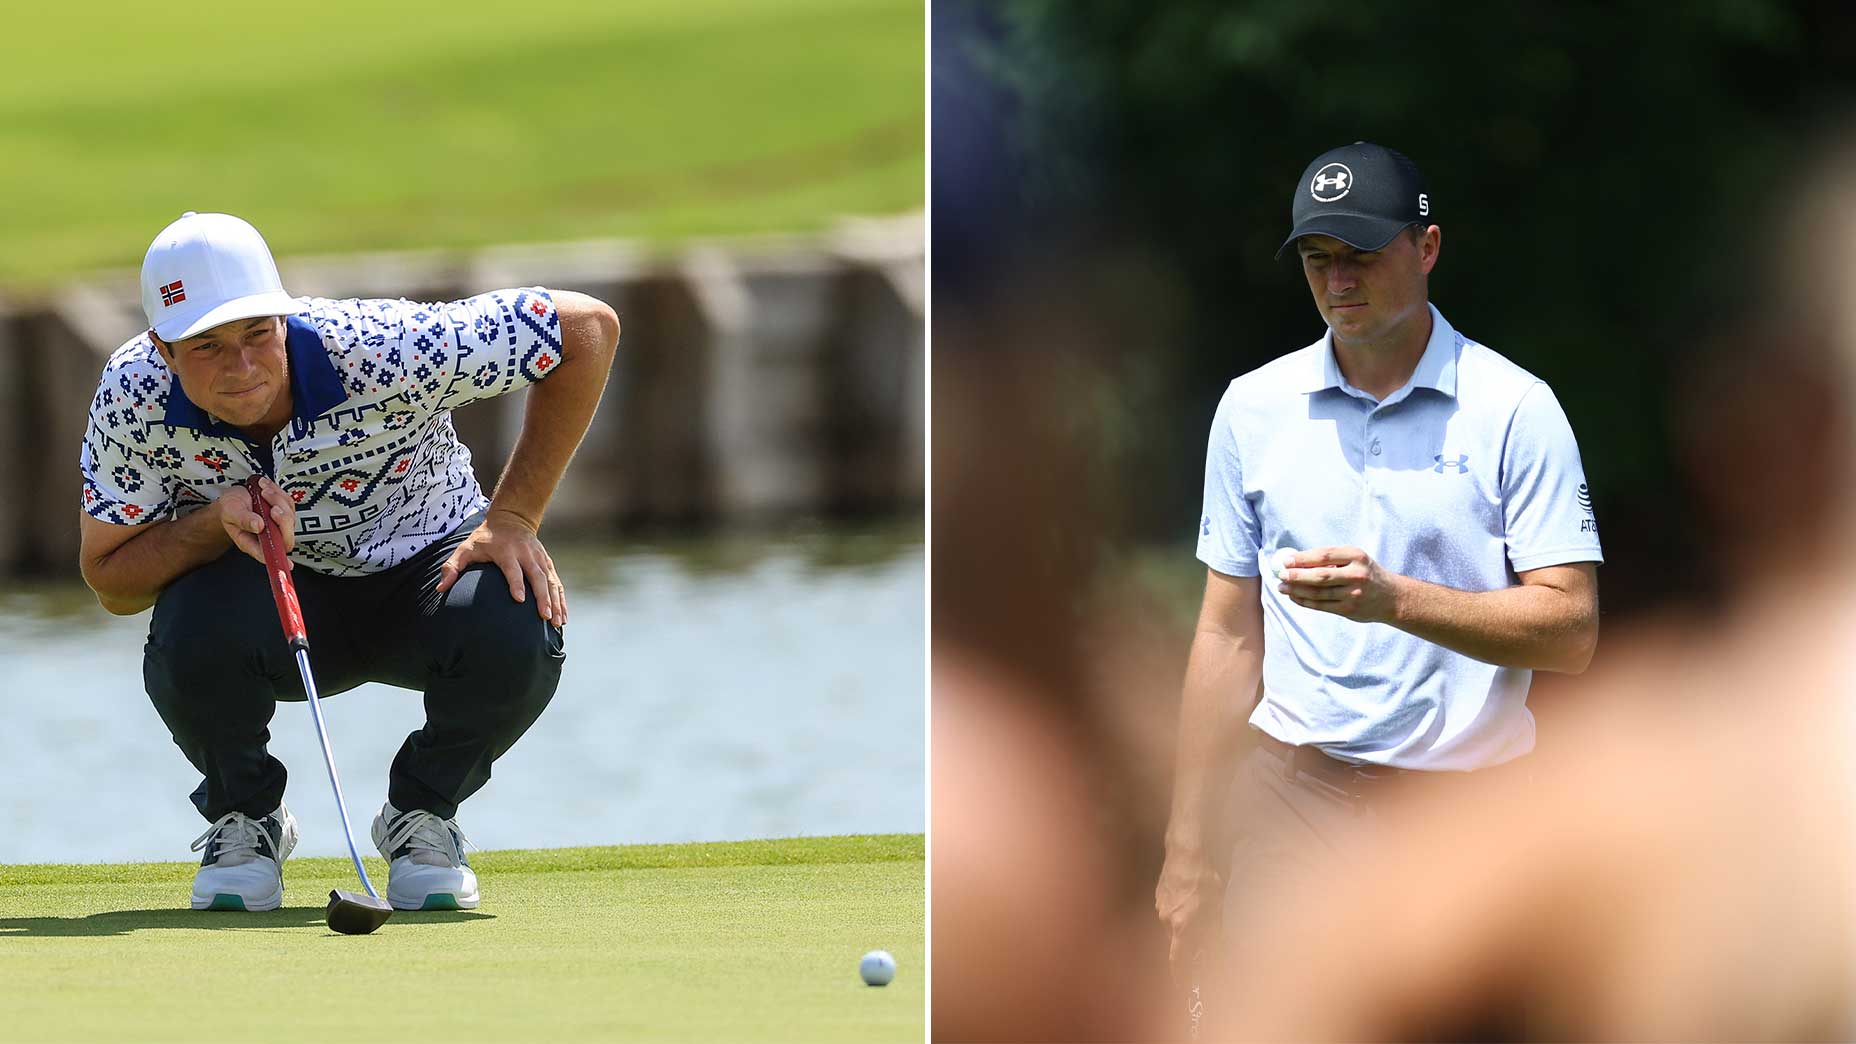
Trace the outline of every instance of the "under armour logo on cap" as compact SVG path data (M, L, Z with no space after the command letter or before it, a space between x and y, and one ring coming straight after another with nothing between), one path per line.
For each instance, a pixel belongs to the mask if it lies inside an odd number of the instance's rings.
M1311 183L1311 195L1319 202L1334 202L1345 197L1352 187L1352 171L1344 164L1336 162L1322 167L1316 174Z
M160 286L160 292L164 307L170 307L186 299L182 280L177 281Z
M1432 198L1421 174L1408 157L1384 146L1366 142L1357 142L1322 152L1305 166L1295 188L1291 209L1292 230L1277 253L1287 252L1301 236L1330 236L1360 251L1376 251L1386 247L1402 229L1415 227L1422 231L1435 222Z

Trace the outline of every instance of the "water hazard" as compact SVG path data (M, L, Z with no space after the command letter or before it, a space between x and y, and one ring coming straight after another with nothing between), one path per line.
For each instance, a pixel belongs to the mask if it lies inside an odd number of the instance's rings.
M549 711L497 765L491 784L463 805L458 821L477 846L496 849L924 830L924 554L919 526L673 543L551 547L569 591L568 665ZM206 826L186 797L199 780L172 742L141 687L141 653L148 617L111 618L76 581L16 588L0 596L0 781L0 863L186 860L188 843ZM418 693L368 684L323 702L345 791L365 855L367 825L386 797L386 769L405 735L424 720ZM286 800L302 825L298 855L346 854L309 713L302 703L281 703L272 722L273 750L292 772Z

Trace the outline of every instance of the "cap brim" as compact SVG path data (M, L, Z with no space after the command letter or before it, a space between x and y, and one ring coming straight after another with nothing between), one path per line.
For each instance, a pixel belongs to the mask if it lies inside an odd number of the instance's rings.
M235 299L221 304L197 316L180 315L156 325L153 331L164 341L170 343L188 338L224 323L253 317L295 315L306 311L307 307L281 289Z
M1387 246L1408 224L1380 217L1342 213L1326 213L1313 218L1295 228L1276 253L1278 259L1294 245L1299 238L1309 235L1328 235L1361 251L1375 251Z

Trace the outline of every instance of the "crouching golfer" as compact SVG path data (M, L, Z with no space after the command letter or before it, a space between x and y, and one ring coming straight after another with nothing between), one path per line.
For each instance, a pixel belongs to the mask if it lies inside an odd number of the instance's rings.
M564 659L565 591L537 534L546 507L597 406L616 350L619 322L609 306L583 295L532 288L494 291L451 303L293 298L284 292L268 247L254 227L231 215L188 213L159 233L146 254L140 283L149 329L112 353L93 401L82 453L81 567L85 580L112 614L154 609L144 656L145 688L179 748L204 777L191 799L211 825L193 846L205 852L192 889L192 908L272 910L282 902L281 864L297 841L297 824L284 805L286 767L266 751L276 699L301 699L300 678L283 638L262 563L260 508L280 524L325 696L373 681L424 691L426 724L408 736L390 767L388 801L372 825L372 838L389 864L388 898L396 909L476 907L480 897L455 818L460 803L487 783L493 763L534 723L555 692ZM521 434L493 498L484 497L450 419L456 406L533 385ZM253 504L242 483L262 474L263 504Z

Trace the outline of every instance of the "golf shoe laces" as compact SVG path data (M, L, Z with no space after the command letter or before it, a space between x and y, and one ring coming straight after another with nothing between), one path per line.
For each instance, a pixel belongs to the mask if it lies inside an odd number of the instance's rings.
M403 844L413 850L407 856L419 862L430 862L426 859L417 859L421 851L435 852L447 862L443 864L455 867L464 864L463 847L468 841L454 821L445 819L425 810L412 810L398 814L380 846L384 853L395 853Z
M190 851L199 851L211 845L217 836L218 843L213 853L215 864L236 867L259 857L276 859L274 840L259 822L235 810L222 816L191 844Z

